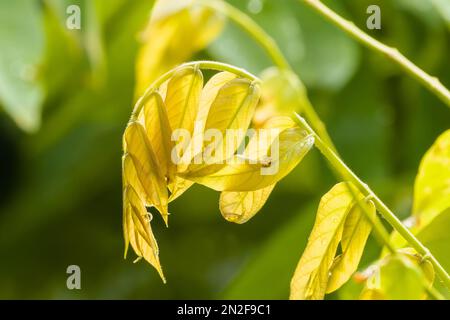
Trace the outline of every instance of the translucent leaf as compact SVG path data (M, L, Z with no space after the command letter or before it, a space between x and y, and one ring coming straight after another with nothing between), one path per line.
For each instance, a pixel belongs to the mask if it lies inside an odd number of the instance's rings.
M160 170L163 175L168 177L170 182L174 176L176 168L171 159L171 152L173 147L173 143L171 139L172 131L169 122L165 105L161 97L158 92L153 92L149 97L144 106L142 113L142 115L147 135L156 157Z
M164 102L166 106L170 125L172 130L185 129L191 133L193 132L195 119L198 111L200 97L203 85L203 77L201 71L196 67L188 67L175 72L168 83L166 97Z
M153 150L147 137L145 130L141 124L137 122L131 122L127 127L124 134L125 145L124 149L131 157L139 179L147 195L147 198L151 203L161 214L167 225L168 217L168 194L165 179L161 172Z
M290 128L281 132L275 146L272 144L263 159L252 159L258 163L244 160L237 155L233 160L220 170L209 175L199 175L198 172L188 172L180 174L182 177L204 185L218 191L253 191L267 187L275 183L284 177L299 163L314 144L314 139L310 136L305 136L304 131L298 128ZM272 149L277 151L275 155L270 153Z
M207 119L205 125L205 135L203 138L203 154L194 156L203 156L200 162L189 166L187 170L196 175L204 176L213 173L223 167L223 162L227 159L231 158L245 137L246 131L250 124L257 103L260 97L259 85L247 79L240 78L229 81L221 87L210 107ZM226 135L233 130L237 130L235 137ZM228 137L233 137L233 140L229 140ZM212 136L207 136L209 132ZM208 165L214 163L218 165Z
M448 130L440 135L431 148L427 151L422 160L419 167L419 171L415 181L414 192L413 214L417 218L420 225L425 225L441 212L450 206L450 130Z
M222 192L220 196L219 205L222 216L228 221L240 224L247 222L250 219L262 208L275 186L274 184L269 186L255 191L247 192Z
M44 31L39 3L34 1L19 0L15 1L0 1L0 103L20 128L29 132L35 131L39 128L41 119L41 107L44 97L43 85L38 77L40 65L44 55Z
M329 278L329 271L332 265L342 234L346 217L352 207L353 201L353 195L349 192L347 183L338 183L322 197L318 209L314 226L309 238L308 243L298 264L291 282L291 288L290 299L297 299L301 300L308 299L323 299Z
M131 186L133 189L144 202L144 205L151 206L151 201L147 197L147 193L142 186L137 173L132 159L130 155L127 153L122 156L122 168L123 182L124 190L127 186Z
M253 122L256 127L260 127L269 119L275 116L283 115L287 115L291 116L294 112L301 113L303 106L307 102L306 93L304 86L299 79L296 74L291 71L286 71L273 67L267 69L261 74L262 84L260 104L256 110Z
M148 25L141 35L142 45L138 53L136 66L137 82L136 95L140 96L145 90L156 78L177 65L187 60L198 51L206 47L222 30L224 23L224 18L208 8L191 6L192 1L176 1L160 0L156 4Z
M219 205L221 213L226 220L240 224L246 222L254 216L263 206L267 200L276 184L273 184L262 189L245 192L229 192L225 191L221 193ZM265 122L263 129L276 128L280 130L291 128L295 126L295 122L290 117L280 116L276 116ZM260 148L259 143L260 141L257 139L259 131L256 132L256 137L252 138L246 148L245 156L249 158L259 158L264 155L259 152L268 149ZM268 147L270 145L275 137L268 136L267 145Z
M344 224L341 242L342 254L336 258L330 270L331 274L327 286L327 293L335 291L348 281L349 279L357 269L365 247L366 243L371 231L371 224L366 217L365 214L356 203L349 212ZM376 213L376 208L372 202L367 203L368 212L375 218Z
M200 98L200 102L199 106L192 138L186 151L183 155L178 168L179 171L185 171L189 163L191 163L193 156L201 152L203 145L203 138L204 130L210 107L222 86L231 80L236 78L236 75L228 72L219 72L210 78L203 88ZM169 201L173 201L187 190L194 182L187 180L177 176L174 182L169 184L169 188L171 192L169 199Z
M138 256L142 257L152 265L158 272L165 283L165 280L159 260L159 249L150 226L151 216L146 210L139 196L131 186L127 186L124 191L124 201L125 205L123 225L124 229L125 247L125 257L128 245L130 244Z

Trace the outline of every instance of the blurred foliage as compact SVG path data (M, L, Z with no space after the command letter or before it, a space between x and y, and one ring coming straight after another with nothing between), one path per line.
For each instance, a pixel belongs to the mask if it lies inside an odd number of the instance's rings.
M247 224L237 225L225 221L218 212L218 194L196 185L173 203L170 229L166 230L161 219L154 224L161 252L160 256L168 283L163 285L155 272L146 264L123 260L121 189L121 136L133 105L135 85L135 61L139 46L137 36L147 23L153 1L97 0L0 0L0 147L0 298L288 298L289 282L311 229L319 197L336 182L316 151L310 153L294 172L278 184L261 212ZM450 112L442 103L383 57L364 49L296 0L229 1L245 11L275 38L304 83L318 112L328 126L343 159L404 219L411 211L414 179L422 155L450 124ZM397 48L421 67L450 85L450 47L449 8L446 0L360 0L324 1L373 36ZM258 74L271 64L264 52L243 32L228 21L222 34L207 48L196 54L195 59L212 59L232 63ZM82 30L68 30L65 26L67 4L81 5ZM365 29L366 7L371 4L381 5L382 30ZM66 267L72 264L81 266L82 291L66 289ZM366 266L379 255L381 249L371 237L360 267ZM328 298L350 298L358 285L352 281ZM421 236L437 248L448 242L433 238L434 232L426 228ZM449 227L447 213L437 225L441 228Z

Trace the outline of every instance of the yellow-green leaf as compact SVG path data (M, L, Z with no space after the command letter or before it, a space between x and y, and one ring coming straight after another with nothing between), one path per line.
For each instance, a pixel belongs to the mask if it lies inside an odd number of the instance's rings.
M425 287L426 280L424 275L420 268L409 259L401 254L395 254L387 257L381 261L379 266L373 274L367 281L368 284L366 289L363 293L363 298L368 299L404 300L418 300L423 298L426 294ZM367 295L366 290L375 290L377 295Z
M194 124L198 110L200 97L203 85L203 76L198 67L187 67L175 72L168 83L167 88L167 92L165 100L169 122L172 130L185 129L191 133L193 132Z
M195 157L201 156L201 161L190 165L187 170L192 173L203 176L216 172L224 166L224 161L232 157L238 147L244 139L246 130L249 126L260 95L259 84L243 78L238 78L227 82L218 92L209 110L205 126L205 135L203 139L202 155L195 155ZM236 135L227 135L227 131L234 132L231 130L241 130L235 131ZM211 132L211 136L207 135Z
M203 138L204 130L210 107L223 85L236 78L236 75L228 72L220 72L211 77L211 79L207 82L203 88L200 99L200 103L196 119L193 135L187 148L178 166L180 172L185 171L193 159L194 155L201 154L203 143ZM173 201L187 190L194 182L187 180L177 176L173 183L169 184L169 188L171 192L169 199L169 201Z
M448 209L450 208L450 129L441 134L431 147L425 154L421 161L415 183L414 187L413 214L405 223L413 234L417 235ZM404 239L398 232L393 231L390 238L391 244L398 248L404 247L407 243ZM388 250L384 248L382 256L388 255Z
M304 131L297 127L283 130L279 135L279 139L267 150L266 156L261 159L252 159L258 163L254 163L243 159L237 155L225 166L221 169L211 174L207 175L199 174L199 171L180 173L182 177L204 185L218 191L253 191L264 188L276 183L284 177L299 163L314 144L314 138L310 136L305 136ZM276 154L271 154L273 149ZM207 167L203 172L208 170Z
M159 249L150 226L151 216L146 210L142 200L131 186L127 186L124 191L124 199L125 207L123 224L126 249L129 243L130 244L138 256L142 257L152 265L158 272L164 282L165 280L159 260Z
M162 175L168 177L170 182L174 176L176 168L171 159L171 154L173 146L174 145L171 139L171 135L172 133L167 114L166 108L162 99L158 92L153 92L146 101L141 116L144 122L146 131L148 138L156 157Z
M336 185L323 196L320 202L316 217L315 223L306 247L298 264L291 282L291 286L290 299L298 299L302 300L307 299L323 299L329 278L329 274L342 234L345 220L353 204L353 197L348 189L349 185L343 182Z
M248 192L229 192L225 191L221 193L219 203L220 210L223 217L228 221L241 224L246 222L254 216L262 207L271 193L276 184L274 184L259 190Z
M327 293L335 291L348 281L349 279L357 269L372 227L370 221L366 218L365 214L361 209L359 205L355 204L349 212L344 224L341 242L342 254L335 259L330 271L331 275L327 287ZM376 209L373 203L370 200L367 204L368 212L371 216L376 217Z
M240 224L247 222L250 219L261 209L267 200L276 184L274 184L258 190L245 192L233 192L225 191L221 193L219 204L220 210L224 218L229 221ZM276 128L280 130L295 127L295 122L289 117L281 116L277 116L270 119L264 124L263 128L266 129ZM259 153L265 148L261 148L261 141L252 138L246 148L245 156L249 158L259 158L264 155ZM267 136L266 142L268 147L270 145L275 137ZM259 137L260 130L255 133Z
M433 145L426 153L421 161L418 174L416 178L414 189L414 193L413 214L418 220L419 225L426 225L436 216L446 209L450 207L450 130L448 130L440 135Z
M142 186L137 174L133 161L131 157L128 153L125 153L122 158L122 172L123 184L124 190L127 186L131 186L138 195L144 202L144 205L151 206L151 201L147 197L147 193Z
M161 214L167 225L168 217L168 196L166 183L164 177L161 172L153 150L148 139L144 127L138 122L130 122L127 127L124 134L125 145L124 147L125 151L130 155L137 173L137 175L147 196L152 205L156 207Z

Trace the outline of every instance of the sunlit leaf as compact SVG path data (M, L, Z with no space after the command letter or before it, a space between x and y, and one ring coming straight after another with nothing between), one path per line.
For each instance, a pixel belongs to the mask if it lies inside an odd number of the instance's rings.
M221 169L225 160L230 159L245 137L245 134L253 116L256 105L260 97L260 92L258 84L247 79L242 78L238 78L229 81L219 89L214 100L210 106L204 129L205 133L203 140L202 154L194 156L196 157L201 156L201 161L190 165L187 170L192 174L198 176L203 176L211 174ZM235 130L236 135L227 135Z
M124 149L131 157L139 179L144 189L151 204L156 207L161 214L167 225L168 213L168 194L165 180L159 168L154 152L146 135L145 130L141 124L137 122L131 122L127 127L124 134L125 145Z
M221 193L219 205L221 213L226 220L240 224L246 222L250 219L260 210L267 200L276 184L273 184L262 189L245 192L231 192L225 191ZM245 157L257 159L265 155L260 153L266 151L268 146L272 143L276 136L267 136L265 140L266 146L265 148L261 146L259 131L257 131L255 136L249 142L244 153ZM275 116L264 123L263 129L267 129L276 128L280 130L291 128L295 126L295 122L290 117L282 116Z
M418 220L419 225L425 225L441 212L450 206L450 130L441 134L424 156L420 165L418 174L416 178L414 189L414 193L413 214Z
M152 265L158 272L165 283L165 280L159 260L159 249L150 226L151 216L146 210L140 198L131 186L127 186L124 191L124 218L123 223L126 248L130 244L138 256L142 257Z
M122 160L123 183L124 189L128 186L131 186L136 193L146 206L151 206L151 200L147 198L147 193L142 186L135 167L131 156L127 153L123 155Z
M189 144L178 166L178 171L184 171L192 161L194 156L201 153L203 145L203 138L206 122L211 105L215 99L220 89L228 82L236 78L235 74L227 72L219 72L210 78L203 88L200 98L198 111L196 117L193 135ZM171 192L169 199L169 201L173 201L187 190L194 182L182 178L176 175L174 182L169 184L169 188ZM168 88L160 88L161 91L166 92Z
M169 122L172 130L185 129L192 133L194 128L194 124L198 109L201 92L203 85L203 77L201 71L196 67L188 67L175 72L168 83L166 96L164 101L166 106Z
M450 129L441 134L431 147L425 154L421 161L415 182L414 189L413 214L406 222L412 233L419 235L423 229L428 229L428 225L432 224L431 230L440 227L433 222L436 219L450 208ZM400 248L407 244L397 231L391 233L390 241L395 247ZM383 256L388 253L386 247L383 251Z
M173 146L171 138L172 131L169 122L166 108L162 99L158 92L153 92L149 97L144 106L142 114L143 120L145 124L145 127L148 138L156 157L161 172L163 176L167 176L170 182L174 176L176 170L175 165L171 160L171 153Z
M188 0L160 0L155 5L154 10L147 26L141 36L142 46L138 54L136 66L137 82L136 92L137 96L141 95L145 90L156 78L175 66L189 59L193 54L207 46L222 30L224 23L224 18L208 8L196 6L192 6L192 1Z
M180 174L182 177L204 185L218 191L253 191L267 187L275 183L284 177L299 163L314 144L314 139L310 136L305 136L304 131L299 128L284 129L280 134L278 141L271 145L263 159L255 159L259 162L254 163L244 160L237 155L224 167L218 171L208 175L198 175L198 172L188 172ZM271 149L276 150L275 154L271 154Z
M219 205L222 216L228 221L240 224L247 222L250 219L262 208L272 191L275 185L269 185L269 186L255 191L247 192L221 192Z
M366 218L365 213L361 210L360 206L355 204L348 214L345 220L341 242L342 254L337 257L336 258L330 270L331 274L327 286L327 293L333 292L342 286L353 274L357 269L367 241L371 231L371 222ZM374 204L372 202L368 202L366 207L371 216L375 217L376 211Z
M337 184L324 195L321 200L317 212L315 223L308 240L308 243L298 264L291 282L291 288L290 299L297 299L301 300L308 299L323 299L326 291L332 265L343 232L345 220L352 207L354 200L347 183L342 182Z

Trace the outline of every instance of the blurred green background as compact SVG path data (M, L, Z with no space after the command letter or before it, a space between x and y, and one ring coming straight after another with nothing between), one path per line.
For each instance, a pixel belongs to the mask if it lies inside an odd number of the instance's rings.
M317 151L311 152L295 171L279 184L260 213L244 225L233 225L221 217L218 207L219 194L197 185L171 204L172 219L168 230L158 218L153 226L160 248L160 257L168 282L164 286L153 268L142 262L133 265L133 254L123 261L121 189L121 136L132 108L135 78L135 59L138 46L137 35L147 22L153 1L99 0L86 1L52 0L0 0L0 226L0 298L87 298L192 299L225 298L260 298L283 299L288 297L290 279L308 238L319 199L336 181ZM392 208L402 218L408 217L411 207L413 183L421 157L441 132L450 127L450 109L384 58L360 46L308 8L294 0L236 0L230 2L246 12L274 37L306 85L313 104L327 125L343 158ZM325 2L376 38L396 47L419 66L450 86L450 9L447 0L343 0ZM222 34L207 48L191 59L211 59L231 63L257 74L272 64L262 50L240 29L228 22ZM66 9L72 3L81 7L82 27L80 31L65 28ZM372 4L381 6L382 30L366 30L366 8ZM72 263L81 267L81 290L67 290L66 285L66 267ZM360 267L368 265L381 251L372 237ZM353 298L352 283L327 298Z

